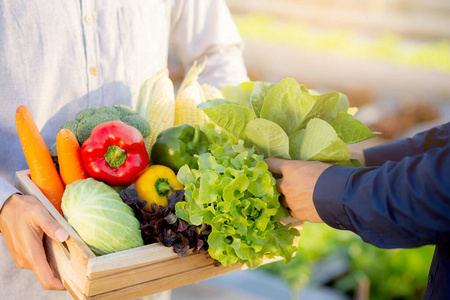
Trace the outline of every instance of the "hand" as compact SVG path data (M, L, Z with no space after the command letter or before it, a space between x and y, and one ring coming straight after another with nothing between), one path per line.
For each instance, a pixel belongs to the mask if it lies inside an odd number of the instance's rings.
M351 158L358 159L364 167L366 164L365 156L362 147L356 144L351 144L347 146L349 147L350 153Z
M327 169L331 165L315 161L306 161L286 160L274 158L269 158L264 160L268 165L270 171L275 175L281 175L282 177L277 180L277 185L278 191L284 195L285 199L285 204L291 211L291 216L299 220L318 223L323 223L323 221L318 214L313 203L313 196L314 188L319 177L325 169Z
M32 270L35 274L43 288L49 290L65 290L60 280L55 277L47 261L45 251L43 247L43 237L44 233L54 240L61 242L65 241L68 237L68 233L50 214L47 210L36 198L29 196L14 194L4 204L0 212L0 229L6 243L13 257L17 267Z

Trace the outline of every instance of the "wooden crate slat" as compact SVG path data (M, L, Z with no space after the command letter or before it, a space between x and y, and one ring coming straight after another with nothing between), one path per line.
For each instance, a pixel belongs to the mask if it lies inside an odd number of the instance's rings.
M66 289L70 290L72 296L79 298L84 296L83 290L85 290L85 286L88 278L84 275L86 270L84 264L72 264L73 261L78 260L75 256L73 260L70 259L71 255L62 243L56 242L47 236L44 236L44 242L47 259L50 263L51 267L61 280Z
M85 298L88 300L130 300L158 293L201 281L207 279L226 274L235 271L233 268L217 267L221 270L213 270L214 266L207 266L202 268L181 273L164 278L142 283L137 285L114 291ZM214 276L211 275L213 271Z
M179 272L182 272L213 264L213 259L207 259L205 255L201 253L195 254L191 250L188 256L180 259L171 249L158 243L146 246L155 245L163 256L150 259L148 257L143 261L138 263L139 259L129 255L118 259L123 260L128 259L137 263L134 264L124 261L128 267L115 268L117 256L113 258L104 256L91 260L92 262L100 258L104 259L100 266L104 267L109 265L108 270L99 271L95 273L91 273L92 277L89 278L86 295L90 296L116 289L121 286L125 286L131 284L136 284L152 280L159 278L163 278ZM292 226L301 231L302 223L292 218L286 218L283 223L293 223ZM150 251L137 251L139 248L130 249L139 257L146 256ZM263 263L268 263L272 261L280 260L281 258L272 259L272 260L266 258ZM123 279L129 277L133 277L125 284ZM299 236L293 241L296 245L299 241ZM119 252L114 254L121 254Z
M159 243L147 245L139 247L100 256L90 259L88 266L87 273L88 278L93 279L128 270L148 264L150 262L158 262L179 257L172 250Z
M223 266L215 267L211 265L184 272L181 272L167 277L146 282L125 288L89 297L86 298L89 300L96 300L100 299L105 300L112 300L119 299L121 300L134 299L158 293L194 283L219 276L236 271L248 269L245 265L240 265L238 264L231 267L225 267ZM273 259L264 259L264 264L280 260L281 258L278 257Z
M200 253L198 254L191 254L187 257L181 258L176 257L172 259L166 260L157 263L149 262L146 266L138 267L122 272L118 272L98 278L89 280L89 281L86 291L86 296L91 296L130 286L157 279L162 279L177 273L184 272L211 265L215 262L212 258L207 258L205 254Z

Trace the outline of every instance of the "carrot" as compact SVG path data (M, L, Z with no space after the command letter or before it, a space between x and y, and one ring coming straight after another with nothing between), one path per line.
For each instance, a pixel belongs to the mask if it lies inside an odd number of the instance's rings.
M67 185L77 180L81 179L85 179L89 177L82 160L80 147L76 137L69 129L61 129L58 133L56 139L56 147L58 155L58 160L60 172L61 177L64 184Z
M31 179L58 211L63 215L61 208L61 200L64 192L64 188L63 184L46 145L29 111L25 106L21 105L16 111L15 117L18 134L27 163L30 170Z

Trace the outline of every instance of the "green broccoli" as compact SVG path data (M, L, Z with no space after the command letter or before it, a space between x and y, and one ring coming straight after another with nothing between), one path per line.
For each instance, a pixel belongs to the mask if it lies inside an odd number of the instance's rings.
M136 114L132 114L121 118L121 121L129 125L139 129L143 137L147 137L150 133L151 129L149 124L145 119L140 116Z
M79 112L74 119L65 123L61 128L67 128L73 132L80 144L82 144L90 135L94 127L98 125L109 121L118 120L136 128L140 131L144 138L150 134L151 128L147 121L126 105L114 105L116 106L89 107Z
M115 105L114 107L117 113L118 113L121 120L125 117L129 115L132 115L137 114L131 108L125 105Z
M116 120L120 120L118 116L116 115L111 114L107 113L98 113L82 119L81 119L78 124L76 134L75 134L81 145L90 135L95 126L110 121Z
M85 118L95 114L97 112L98 108L99 107L89 107L77 113L75 117L75 120L79 121Z
M76 118L70 121L65 123L62 127L62 128L66 128L73 132L76 136L77 132L77 129L80 121Z

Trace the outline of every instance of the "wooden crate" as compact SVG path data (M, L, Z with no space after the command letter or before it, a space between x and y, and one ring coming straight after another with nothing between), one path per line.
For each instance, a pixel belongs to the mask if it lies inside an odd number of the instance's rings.
M169 248L157 243L101 256L96 256L83 241L75 231L58 212L31 180L29 174L29 170L16 172L16 187L25 194L32 195L42 202L52 215L69 232L69 239L62 243L56 242L45 235L44 244L48 260L55 273L59 277L66 288L75 299L133 299L172 289L239 270L246 269L246 266L238 265L231 267L215 267L211 258L207 258L203 253L195 254L191 252L186 258L180 258ZM292 218L285 221L293 223L299 230L301 226L300 222L294 223ZM282 258L264 260L265 264Z

